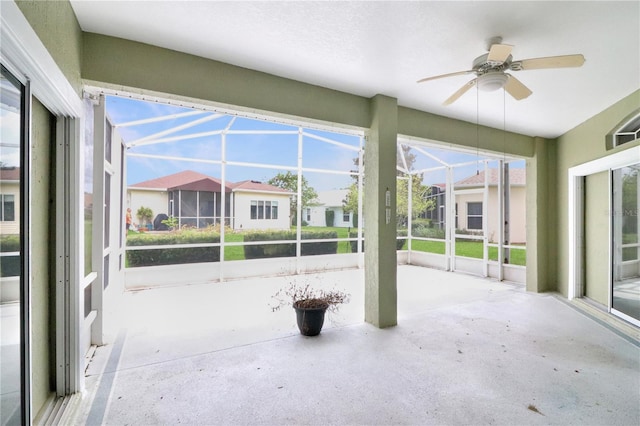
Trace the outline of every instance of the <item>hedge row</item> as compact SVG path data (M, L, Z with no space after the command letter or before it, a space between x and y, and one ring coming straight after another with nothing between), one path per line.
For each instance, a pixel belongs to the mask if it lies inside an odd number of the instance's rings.
M296 257L296 243L282 243L284 244L245 245L244 248L245 259L273 258L274 257ZM257 231L255 232L248 232L244 234L244 242L268 241L287 240L296 240L296 231ZM336 254L338 245L336 240L331 242L302 243L301 248L301 252L302 256L329 254ZM337 238L337 232L333 231L302 231L301 236L301 240L318 239L333 239Z
M397 239L396 246L396 250L401 250L404 245L406 241L406 238ZM357 250L357 241L350 241L351 252L356 254ZM400 230L397 230L397 236L403 237L407 237L407 232L404 228ZM357 238L358 234L357 231L349 231L349 238ZM362 250L364 253L364 234L363 232Z
M127 251L127 255L128 267L154 266L163 265L210 262L219 262L220 258L220 247L193 247L191 248L160 249L140 250L131 250ZM220 234L209 232L185 231L163 234L146 234L144 233L127 236L127 246L169 245L178 244L187 244L220 243Z
M20 276L21 272L20 259L20 255L15 256L6 256L0 257L0 277L7 277ZM5 235L0 237L0 252L20 252L20 242L19 235Z

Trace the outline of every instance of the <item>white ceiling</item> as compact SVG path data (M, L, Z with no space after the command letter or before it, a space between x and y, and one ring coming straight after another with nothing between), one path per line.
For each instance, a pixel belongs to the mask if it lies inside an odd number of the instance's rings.
M480 123L502 128L528 135L552 138L560 135L640 88L640 1L582 1L554 2L524 1L406 1L347 2L319 1L258 2L232 1L108 1L70 0L83 30L139 41L366 97L382 94L397 98L400 105L475 123L478 103ZM534 92L529 98L517 102L502 92L481 92L478 100L474 88L451 106L443 107L441 103L473 76L466 75L417 84L417 80L427 76L471 69L473 59L486 52L488 38L502 35L504 43L513 45L513 60L580 53L587 59L583 67L512 72Z

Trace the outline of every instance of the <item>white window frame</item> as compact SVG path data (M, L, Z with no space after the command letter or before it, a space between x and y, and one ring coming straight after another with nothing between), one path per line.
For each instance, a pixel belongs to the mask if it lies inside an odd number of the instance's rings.
M250 214L249 216L250 220L258 220L262 221L267 220L278 220L278 200L255 199L257 200L250 200ZM253 208L257 209L256 210L256 214L254 219L252 212ZM267 203L269 203L269 216L267 219ZM262 218L261 215L261 211L262 213ZM262 206L262 210L260 209Z
M0 61L13 75L30 88L27 93L29 106L32 97L36 97L52 114L58 117L56 136L57 171L66 169L70 173L77 171L77 156L66 157L63 153L64 147L77 146L82 116L82 101L14 1L4 1L2 5L0 16ZM67 175L60 171L56 177L56 185L59 190L56 194L57 213L63 206L70 215L66 217L56 216L56 227L67 237L56 240L56 287L55 291L56 343L56 391L59 396L66 396L83 390L84 359L79 353L80 322L78 315L80 310L79 277L81 264L78 251L82 248L83 240L77 231L81 220L80 199L75 188L65 187ZM23 420L29 425L34 421L31 403L31 364L28 354L25 366L27 379L25 413ZM30 303L27 299L27 325L29 321ZM31 276L27 273L27 288L31 287ZM27 343L27 355L30 351L28 344L31 336L28 330ZM69 244L63 244L69 238ZM32 193L29 187L26 192Z
M0 222L15 222L15 195L13 194L0 194ZM11 220L5 220L4 214L5 210L6 197L11 197L14 199L10 202L13 204L13 219Z
M640 138L640 112L635 112L631 117L624 120L624 124L618 127L616 131L611 135L612 139L612 148L614 148L634 141ZM624 136L627 140L621 140Z
M467 202L467 229L472 230L482 230L484 229L483 225L484 221L483 209L484 203L481 201L473 201L471 202ZM479 215L475 214L470 214L470 210L469 207L473 204L479 204L480 206L481 213ZM470 227L469 219L471 218L480 218L480 228L474 228Z

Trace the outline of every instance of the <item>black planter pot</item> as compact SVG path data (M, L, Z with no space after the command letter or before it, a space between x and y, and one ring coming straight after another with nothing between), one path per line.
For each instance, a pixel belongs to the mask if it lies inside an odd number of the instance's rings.
M297 320L297 324L301 334L307 336L314 336L319 335L324 322L324 318L327 307L313 308L301 308L294 304L293 306L296 311Z

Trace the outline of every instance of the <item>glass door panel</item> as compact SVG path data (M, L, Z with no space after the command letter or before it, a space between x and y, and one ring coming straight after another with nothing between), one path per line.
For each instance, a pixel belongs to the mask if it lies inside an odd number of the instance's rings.
M612 309L614 313L621 314L634 323L640 324L640 247L638 233L640 219L638 215L639 205L638 195L640 187L638 177L640 169L640 163L622 168L613 171L613 203L614 208L613 221L613 250Z
M2 66L0 85L0 304L0 425L21 424L23 392L21 373L25 369L21 349L23 345L21 326L21 301L23 289L23 281L21 277L22 251L21 224L21 153L23 134L22 124L23 120L23 86Z

